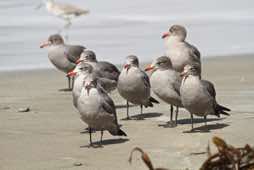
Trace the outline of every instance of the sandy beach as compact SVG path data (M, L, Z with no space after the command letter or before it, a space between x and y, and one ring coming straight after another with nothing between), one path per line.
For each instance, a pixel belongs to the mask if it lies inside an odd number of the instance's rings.
M182 108L179 114L179 125L175 128L167 128L163 126L169 119L170 107L163 102L152 108L144 109L144 120L136 120L126 121L120 120L126 116L126 108L120 107L126 103L115 90L111 95L118 107L117 111L119 120L123 130L128 134L127 138L112 137L108 132L104 134L104 148L88 148L89 135L83 132L86 125L80 120L79 115L73 106L71 92L61 92L57 90L66 87L66 80L63 73L53 70L39 70L4 72L0 72L1 81L0 86L1 101L0 106L0 170L7 170L118 170L143 170L147 169L141 160L139 154L135 154L131 166L128 162L129 153L134 147L138 146L148 152L155 166L173 169L198 169L206 158L206 154L194 154L196 153L205 152L208 143L214 135L220 136L233 145L240 146L248 143L254 146L254 137L253 133L254 125L254 55L238 55L240 56L209 58L203 60L203 78L208 79L215 84L217 92L217 102L232 109L231 116L219 118L209 116L208 121L209 132L203 132L204 126L202 119L195 117L195 126L199 131L195 133L186 133L191 127L189 114ZM139 107L131 107L130 114L134 116L139 114ZM31 112L18 112L19 108L30 107ZM93 135L93 141L99 141L100 133ZM74 163L81 163L81 166L75 166Z

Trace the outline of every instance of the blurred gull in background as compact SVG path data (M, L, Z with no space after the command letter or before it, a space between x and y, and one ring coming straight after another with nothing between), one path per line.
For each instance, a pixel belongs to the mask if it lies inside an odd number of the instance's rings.
M46 0L45 3L46 8L48 12L64 20L66 23L64 26L66 29L70 27L72 23L72 21L71 23L72 18L78 17L83 15L87 15L89 12L89 10L80 8L80 7L71 4L65 3L57 2L54 0ZM40 3L36 9L40 9L43 5L43 3Z

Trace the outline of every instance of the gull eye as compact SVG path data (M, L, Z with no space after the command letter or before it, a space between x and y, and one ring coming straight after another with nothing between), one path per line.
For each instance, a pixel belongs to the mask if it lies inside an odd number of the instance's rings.
M190 70L192 71L196 71L196 68L195 67L191 67Z
M91 82L95 87L96 85L97 84L95 80L91 81Z

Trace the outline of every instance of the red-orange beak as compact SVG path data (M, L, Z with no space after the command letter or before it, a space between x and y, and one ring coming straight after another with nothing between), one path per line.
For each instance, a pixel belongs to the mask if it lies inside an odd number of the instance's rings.
M78 73L74 72L74 70L73 70L69 72L68 71L67 76L72 77L76 76L76 74Z
M169 32L165 32L164 34L163 32L162 39L166 39L165 38L171 35L170 34Z
M145 69L146 72L149 71L153 70L155 67L150 64L151 65L148 65Z
M181 77L183 77L188 73L186 71L182 71L180 74Z
M125 63L124 68L128 70L127 71L130 69L131 65L130 64L126 64Z
M51 44L48 40L47 42L43 42L40 46L40 48L44 48L50 45Z
M79 59L74 63L78 64L84 60Z

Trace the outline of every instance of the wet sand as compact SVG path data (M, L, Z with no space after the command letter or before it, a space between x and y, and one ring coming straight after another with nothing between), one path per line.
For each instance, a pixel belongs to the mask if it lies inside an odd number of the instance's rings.
M133 169L140 170L147 169L141 161L139 154L135 154L132 166L128 162L128 157L132 148L139 146L149 153L156 167L164 167L172 169L198 169L206 158L206 154L197 155L192 153L197 153L206 151L207 144L215 134L216 135L224 138L230 143L236 146L241 146L247 143L254 145L254 137L253 133L254 125L254 55L245 56L240 54L239 56L207 59L203 61L203 77L213 82L216 86L218 102L232 109L231 116L219 119L210 115L208 125L210 132L203 131L204 127L204 123L201 119L196 117L195 121L196 133L184 133L191 128L189 114L182 108L179 114L179 125L175 128L168 128L163 126L169 118L170 106L162 102L153 108L144 109L144 120L120 121L123 130L128 134L128 138L122 138L114 137L107 133L104 136L104 148L88 148L89 136L87 133L82 133L87 126L80 120L79 115L74 108L72 104L72 97L70 92L59 92L58 89L66 87L67 83L63 74L55 70L42 70L7 72L1 72L0 93L1 97L0 110L0 169L3 170L70 170L89 170L114 170L118 169L125 170ZM116 91L111 94L117 106L125 105L125 102ZM121 119L126 116L126 111L124 107L117 108L118 118ZM130 114L134 116L139 114L139 107L131 107ZM20 108L29 106L32 111L20 113L16 111ZM101 133L93 134L93 140L98 141ZM82 166L74 166L74 163L82 163Z

